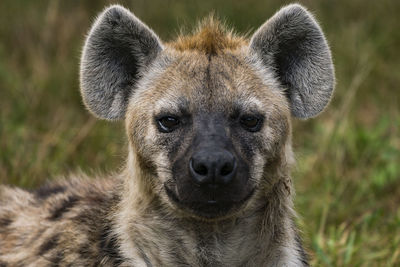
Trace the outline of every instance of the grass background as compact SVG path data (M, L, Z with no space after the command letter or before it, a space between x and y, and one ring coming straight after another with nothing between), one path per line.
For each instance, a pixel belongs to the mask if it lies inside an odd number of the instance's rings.
M367 0L299 1L315 14L326 34L332 49L336 67L337 85L332 104L319 118L306 121L294 121L294 143L298 164L293 175L297 190L296 207L300 215L298 222L303 230L306 245L312 254L312 263L316 266L400 266L400 59L399 55L400 41L400 1L394 0L371 1ZM82 169L87 172L110 171L119 168L125 155L125 137L122 123L110 123L96 120L84 110L79 94L78 75L80 50L86 33L96 14L113 1L54 1L0 0L0 183L16 185L31 188L53 177ZM184 24L188 29L199 19L214 11L240 32L253 31L283 5L289 2L273 0L247 1L134 0L118 2L130 8L165 40L173 38Z

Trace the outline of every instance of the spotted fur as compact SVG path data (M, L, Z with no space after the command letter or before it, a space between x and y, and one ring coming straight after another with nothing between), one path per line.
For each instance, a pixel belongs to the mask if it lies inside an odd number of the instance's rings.
M203 21L193 34L178 37L175 41L163 44L156 34L122 6L110 6L98 17L86 40L81 61L81 93L87 108L98 117L111 120L124 118L129 145L125 168L119 174L93 179L78 175L46 185L32 192L4 186L0 187L0 266L292 266L308 266L308 258L294 223L295 214L292 201L294 192L289 171L294 162L291 144L291 116L306 118L317 115L327 104L334 86L334 74L329 48L319 26L307 10L298 5L291 5L284 8L262 26L250 39L236 35L212 17ZM221 146L232 151L238 163L238 174L231 186L212 196L207 195L191 182L188 168L193 152L204 146ZM256 114L261 126L254 132L246 131L239 123L244 114ZM179 117L179 127L167 133L160 130L159 118L168 115ZM204 204L209 196L217 203L211 208Z

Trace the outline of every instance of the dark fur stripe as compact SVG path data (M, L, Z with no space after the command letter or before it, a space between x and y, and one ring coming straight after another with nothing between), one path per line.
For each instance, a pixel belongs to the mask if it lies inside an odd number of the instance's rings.
M34 195L39 199L43 200L48 198L56 194L62 193L66 191L66 187L65 186L57 185L45 185L34 191Z
M39 247L38 255L43 255L49 251L50 250L57 246L59 239L59 234L56 234L51 237L44 243Z
M100 244L99 242L100 249L103 255L103 257L108 258L112 261L114 266L118 266L123 263L123 258L119 253L119 246L117 242L117 238L111 234L111 227L110 225L106 225L101 232L100 239Z
M52 212L50 218L49 216L49 220L56 220L62 217L62 215L74 206L78 201L79 200L77 196L71 195L73 196L68 196L68 198L66 200L62 201L61 205L59 206Z
M1 218L0 219L0 229L2 228L6 228L8 226L13 222L12 218L7 217L3 217ZM0 231L1 233L1 229Z

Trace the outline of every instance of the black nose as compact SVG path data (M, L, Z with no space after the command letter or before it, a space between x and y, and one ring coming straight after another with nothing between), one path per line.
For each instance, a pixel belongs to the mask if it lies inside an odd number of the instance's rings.
M189 164L190 173L195 183L201 185L226 185L230 183L233 179L236 173L236 161L234 156L228 151L223 149L217 150L204 149L193 154Z

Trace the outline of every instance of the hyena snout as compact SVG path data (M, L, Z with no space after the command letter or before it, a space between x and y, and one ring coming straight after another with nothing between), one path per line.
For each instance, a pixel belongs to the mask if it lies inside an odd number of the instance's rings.
M183 209L203 218L217 218L231 215L242 208L254 191L254 185L250 177L250 169L249 160L245 160L224 129L225 124L219 123L212 123L208 121L210 127L207 128L207 132L201 131L195 133L192 143L183 154L183 157L179 157L175 160L172 168L174 177L173 178L174 183L166 183L166 191L171 200Z
M235 177L237 168L236 158L231 152L225 149L215 148L204 148L199 151L195 152L192 156L189 163L189 168L191 177L196 184L205 187L210 188L211 190L223 188L225 186L229 185Z

